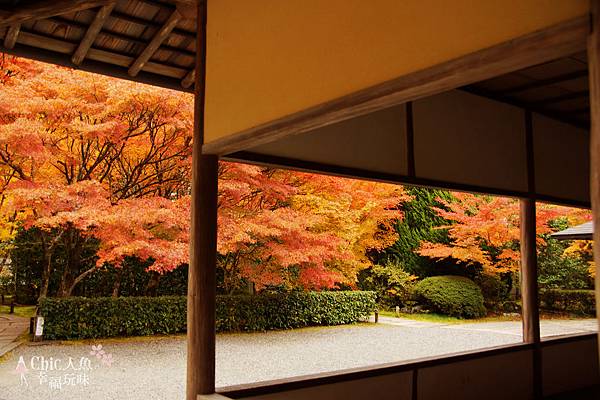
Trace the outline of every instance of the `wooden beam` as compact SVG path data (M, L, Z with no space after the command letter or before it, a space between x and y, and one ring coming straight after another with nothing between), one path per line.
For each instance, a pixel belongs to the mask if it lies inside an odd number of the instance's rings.
M102 28L106 20L112 11L115 5L115 1L100 8L93 21L88 28L76 51L75 52L72 57L72 62L76 65L80 65L86 56L88 52Z
M8 49L12 49L15 45L19 34L21 25L17 23L12 25L11 24L7 31L4 38L4 47Z
M116 10L110 15L113 19L131 23L139 26L144 28L151 27L156 29L160 29L161 24L157 23L152 20L144 18L138 17L123 13L119 12ZM193 40L195 43L195 33L187 30L181 29L174 29L172 32L173 35L177 35L185 39Z
M414 127L413 102L407 102L405 107L406 117L406 146L407 168L407 172L408 176L415 177L416 175L415 150L414 152Z
M218 156L200 154L201 142L194 143L193 158L190 246L190 262L188 272L187 318L187 371L186 400L195 400L198 394L210 394L215 392L215 358L216 262L217 214L218 179ZM195 117L195 141L201 128L197 126L202 117Z
M68 55L73 54L77 47L77 44L43 36L25 31L21 31L19 38L19 43L40 50L47 50L58 53ZM123 67L124 74L126 69L133 62L134 58L129 56L95 48L92 48L88 50L87 59L96 61L115 66ZM187 73L185 69L152 62L148 62L145 67L145 72L176 78L179 80ZM125 76L131 78L128 74Z
M591 4L592 17L591 15L592 27L588 40L588 61L591 120L590 137L590 193L592 208L593 222L595 227L593 237L593 251L595 264L600 266L600 0L592 0ZM596 272L595 279L596 312L600 324L600 274ZM600 325L598 339L600 340Z
M136 76L160 46L167 38L171 32L182 18L181 14L178 10L174 10L167 20L155 35L151 41L129 68L128 72L130 76Z
M499 93L502 95L507 95L521 92L555 84L572 80L583 78L588 76L587 70L583 69L579 71L576 71L553 77L546 79L538 80L511 88L509 88Z
M535 227L535 201L530 199L521 199L521 288L523 303L523 341L526 343L537 343L540 339L540 325L538 307L537 272L536 228Z
M542 377L541 372L541 349L538 294L537 275L536 222L536 209L535 200L531 199L520 199L520 223L521 239L520 243L521 255L521 281L522 303L523 342L534 345L533 352L533 379L534 399L541 399L542 393L541 381Z
M121 40L146 47L150 43L134 35L114 31L103 27L97 36L112 40ZM88 26L80 22L68 19L58 16L48 18L45 20L55 24L60 25L77 30L87 31ZM160 48L182 56L195 57L195 51L191 51L184 48L162 44Z
M188 88L194 83L195 75L195 69L193 69L187 74L181 82L182 87L187 89Z
M218 187L218 156L201 154L202 145L204 140L205 78L206 43L206 1L199 1L197 5L197 19L198 23L196 64L195 83L193 151L192 158L192 188L190 242L190 260L188 276L187 333L187 371L186 400L196 400L197 396L215 393L215 354L216 334L215 330L216 296L217 209Z
M40 1L25 3L17 7L13 10L3 10L0 13L0 26L19 24L31 20L36 20L64 14L76 12L104 5L113 0L44 0Z
M257 153L249 151L241 151L222 156L221 160L246 163L274 168L286 169L356 179L362 179L370 181L441 189L446 190L476 193L517 198L531 198L541 202L580 208L590 208L589 202L563 198L541 194L532 194L522 191L509 190L470 184L449 182L414 176L387 173L323 163Z
M203 152L209 154L225 154L246 149L256 145L263 144L291 134L301 133L396 105L446 91L569 55L584 50L589 28L589 18L585 16L537 31L423 70L418 71L278 119L210 142L203 147Z

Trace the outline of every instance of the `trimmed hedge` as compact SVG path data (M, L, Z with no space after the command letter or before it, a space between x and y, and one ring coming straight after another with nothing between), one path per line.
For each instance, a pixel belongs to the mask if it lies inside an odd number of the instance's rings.
M594 290L574 290L552 289L542 289L539 294L540 300L540 308L546 310L563 312L581 315L595 316L596 311L595 294Z
M415 295L417 300L434 311L447 315L462 318L477 318L482 317L486 314L486 310L484 306L484 299L481 290L474 282L467 278L459 276L434 276L436 277L425 278L415 286Z
M185 296L162 296L162 297L46 298L40 303L40 314L45 317L44 334L45 339L76 339L182 333L186 331L186 312L187 300ZM259 331L296 328L320 325L338 325L356 322L369 316L375 310L375 296L374 292L354 291L341 291L337 292L308 292L238 296L217 296L216 315L216 328L218 332L239 331Z

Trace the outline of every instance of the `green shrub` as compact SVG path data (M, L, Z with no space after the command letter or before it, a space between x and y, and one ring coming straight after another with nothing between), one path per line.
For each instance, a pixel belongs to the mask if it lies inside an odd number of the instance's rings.
M67 298L45 298L40 305L40 313L45 317L44 334L46 339L74 339L182 333L186 331L186 296L163 296L157 297L83 298L79 297ZM218 332L233 331L260 331L276 329L286 329L317 325L336 325L356 322L369 316L375 309L375 296L374 292L341 291L337 292L301 292L239 296L217 296L216 315L216 328Z
M413 290L417 277L405 271L401 264L390 262L384 265L375 265L363 271L361 286L362 289L371 290L376 292L378 305L385 308L393 308L396 306L406 306L406 303L411 300Z
M486 312L484 305L484 299L480 289L474 282L467 278L458 276L437 276L424 279L415 286L415 295L417 300L434 311L447 315L462 318L476 318L484 316Z
M542 289L540 292L540 308L546 310L563 312L581 315L595 316L596 311L595 296L594 290L574 290L552 289Z
M593 289L594 286L593 279L589 272L589 265L588 260L574 254L569 254L565 252L571 242L567 241L558 241L549 237L545 242L545 245L541 247L538 257L538 282L540 287L550 289L571 289L575 290L586 289Z

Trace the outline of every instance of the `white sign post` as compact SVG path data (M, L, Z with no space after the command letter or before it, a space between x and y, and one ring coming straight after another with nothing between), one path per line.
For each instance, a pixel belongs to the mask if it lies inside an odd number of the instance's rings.
M41 341L43 337L44 319L45 318L41 316L37 316L35 320L35 324L34 341Z

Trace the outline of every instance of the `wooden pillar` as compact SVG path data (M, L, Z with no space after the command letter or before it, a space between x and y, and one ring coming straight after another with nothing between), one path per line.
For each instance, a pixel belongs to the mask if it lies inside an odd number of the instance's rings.
M535 200L531 199L520 199L520 220L521 226L520 230L521 234L520 246L521 254L521 285L522 307L523 337L523 341L534 345L533 352L533 361L532 382L534 399L542 399L541 355L539 313L537 275L536 225L536 209Z
M594 259L596 266L600 265L600 0L591 0L591 28L588 40L588 58L591 126L590 131L590 192L594 227L593 242L593 247ZM596 310L599 323L600 321L600 275L597 271L595 278ZM600 325L599 327L599 343L600 341Z
M196 400L198 395L215 393L215 329L216 265L217 216L218 172L218 156L201 154L204 134L204 103L206 16L206 1L198 1L197 55L196 60L194 129L192 175L190 242L190 260L188 278L187 324L187 377L186 400Z
M536 230L535 201L530 199L520 199L520 206L521 236L520 248L521 252L521 283L523 334L523 339L525 343L538 343L540 339L537 274Z

